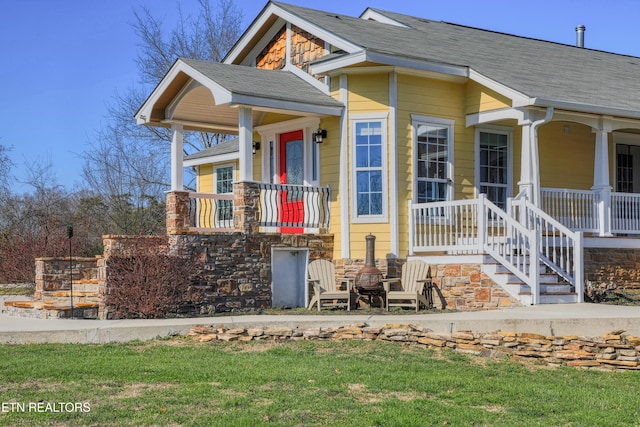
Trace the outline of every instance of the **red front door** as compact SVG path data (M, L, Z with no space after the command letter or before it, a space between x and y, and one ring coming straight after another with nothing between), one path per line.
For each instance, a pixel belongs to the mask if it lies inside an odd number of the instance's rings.
M280 184L303 185L303 130L280 134ZM279 221L287 223L304 223L304 207L303 203L302 192L288 189L290 190L282 191L281 202L281 209L279 213ZM283 227L280 232L289 233L303 233L303 228L297 227Z

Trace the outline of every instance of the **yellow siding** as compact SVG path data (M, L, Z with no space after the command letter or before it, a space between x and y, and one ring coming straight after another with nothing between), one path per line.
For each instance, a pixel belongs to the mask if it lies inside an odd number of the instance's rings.
M334 236L334 258L341 258L340 204L339 180L340 160L340 118L330 118L321 121L320 127L327 130L327 137L323 143L319 145L320 167L320 185L323 186L329 185L331 190L331 202L330 206L331 222L330 231Z
M213 175L213 164L208 164L206 165L202 165L198 167L197 182L197 191L203 193L213 193L213 184L214 180Z
M465 107L466 99L466 85L457 83L440 81L414 76L398 75L398 107L397 111L398 125L398 175L399 181L398 196L399 204L398 208L399 218L399 252L402 257L408 253L408 201L413 199L412 188L413 183L412 130L411 114L454 120L454 167L455 195L456 199L473 197L474 173L474 129L466 127Z
M365 74L363 75L352 75L348 77L349 113L378 112L388 112L389 99L388 84L388 74Z
M348 109L350 114L383 113L389 113L389 74L373 74L349 75L348 80ZM376 257L381 258L390 252L390 223L380 223L350 224L350 240L351 258L365 258L365 236L372 232L376 237ZM351 171L352 159L351 127L349 122L349 167ZM350 221L353 216L354 209L352 195L350 193L349 202ZM349 185L351 188L352 170L349 176ZM388 213L390 214L394 206L388 206ZM387 135L387 142L390 140L389 135ZM387 151L387 160L390 155ZM386 128L389 129L389 123Z
M540 187L565 188L587 190L593 186L593 173L595 150L595 137L590 127L573 123L563 122L552 122L539 128ZM568 133L565 133L565 126L568 126Z
M467 97L466 108L466 113L473 113L509 107L511 106L511 100L473 81L469 81L466 85L467 88L466 93Z

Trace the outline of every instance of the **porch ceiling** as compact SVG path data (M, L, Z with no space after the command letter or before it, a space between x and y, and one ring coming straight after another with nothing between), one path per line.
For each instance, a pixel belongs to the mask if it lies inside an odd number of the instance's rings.
M186 130L200 130L234 134L238 132L238 107L243 106L252 108L252 123L257 126L264 112L274 112L295 116L315 116L340 115L343 108L342 104L290 72L263 70L249 67L183 59L179 58L135 115L138 124L167 127L174 123L181 123Z

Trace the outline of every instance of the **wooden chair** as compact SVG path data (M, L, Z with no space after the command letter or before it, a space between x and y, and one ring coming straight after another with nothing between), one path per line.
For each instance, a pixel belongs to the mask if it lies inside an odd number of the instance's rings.
M386 294L386 311L390 306L409 307L415 307L417 313L421 303L428 308L432 308L433 304L432 299L432 287L433 285L430 272L430 266L424 262L419 260L413 260L406 263L402 268L402 273L401 278L387 279L383 280L383 284ZM397 283L398 281L401 286L401 290L391 290L391 283Z
M335 307L346 305L347 310L350 311L353 283L352 279L346 278L336 278L335 273L335 267L333 263L329 261L320 259L312 262L308 265L308 274L309 276L308 283L312 285L314 290L314 294L308 305L308 309L311 309L315 303L319 312L324 302L331 301L330 306ZM343 283L346 289L342 291Z

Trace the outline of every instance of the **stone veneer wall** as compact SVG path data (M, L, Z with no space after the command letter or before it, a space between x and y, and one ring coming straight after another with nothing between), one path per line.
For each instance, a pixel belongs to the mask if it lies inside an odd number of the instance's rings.
M67 257L43 257L35 259L35 281L36 287L34 298L40 299L43 292L52 291L66 291L70 290L70 280L73 279L74 285L80 284L93 283L98 277L98 273L97 258L72 257L71 259Z
M202 325L193 327L189 334L204 342L211 341L250 341L265 340L276 341L299 340L377 340L390 341L408 345L417 345L433 349L449 349L457 352L496 357L510 357L516 360L525 360L541 362L553 366L564 365L587 368L615 370L640 370L640 337L627 336L621 331L614 331L599 337L557 336L547 336L538 334L505 332L477 333L470 331L457 331L449 334L435 333L425 327L417 325L391 324L380 326L370 326L364 322L337 327L300 329L284 327L234 328L212 325Z
M585 248L584 252L585 278L593 287L601 292L612 291L621 291L636 294L640 294L640 249L594 248Z
M105 258L100 264L101 295L105 296L108 285L108 261L110 256L129 256L134 253L153 251L195 260L201 267L200 271L196 272L194 285L203 293L204 299L195 312L182 314L195 315L234 311L246 311L271 307L271 262L272 248L281 247L296 249L308 249L310 260L322 258L330 260L333 252L333 235L249 234L239 233L220 233L209 235L177 235L165 237L106 236L104 240ZM109 318L109 309L101 309L100 318Z
M434 304L436 308L461 310L461 311L494 309L523 306L518 300L512 297L500 286L484 273L482 273L480 264L444 264L440 265L432 265L432 275L434 282Z
M450 309L463 311L496 309L523 306L518 300L512 297L501 287L485 274L481 272L481 264L435 264L430 266L434 284L433 295L435 309ZM376 259L376 266L388 278L401 277L402 267L407 260L402 259L388 258L386 259ZM337 276L354 278L360 268L364 266L365 261L361 259L339 259L335 261Z

